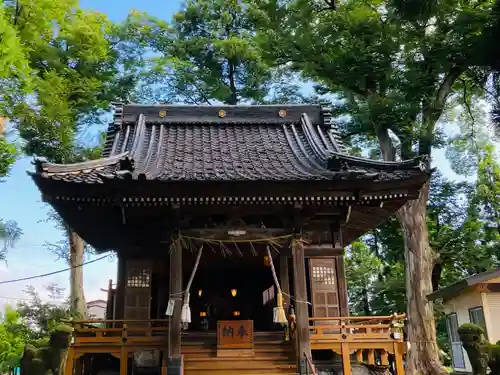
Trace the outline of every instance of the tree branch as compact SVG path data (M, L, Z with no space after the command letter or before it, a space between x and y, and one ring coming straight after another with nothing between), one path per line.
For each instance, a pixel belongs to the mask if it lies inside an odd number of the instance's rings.
M430 155L431 149L434 142L434 134L435 126L442 114L448 97L452 91L454 83L465 70L462 66L454 65L445 76L439 87L433 100L424 103L423 112L423 121L422 123L423 127L419 142L419 149L418 151L419 155Z
M428 120L429 120L433 123L432 126L437 122L442 113L446 103L447 98L452 91L453 85L460 75L466 70L459 66L453 66L443 80L441 84L438 89L435 99L430 103L429 114ZM426 112L425 108L423 112Z
M377 137L379 141L380 150L384 160L387 161L395 161L396 157L396 151L394 147L393 143L389 135L388 130L384 128L379 128L381 129L376 129Z

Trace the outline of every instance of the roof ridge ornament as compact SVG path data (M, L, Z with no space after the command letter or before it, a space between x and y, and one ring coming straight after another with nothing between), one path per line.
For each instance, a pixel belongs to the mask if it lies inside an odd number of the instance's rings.
M45 172L43 164L47 162L46 161L40 158L37 157L33 159L31 164L35 166L35 172L39 174Z
M337 151L341 153L348 154L348 152L340 135L338 128L334 124L332 113L331 103L327 102L320 102L321 110L321 114L324 126L328 128L328 135L333 144Z
M322 117L323 121L323 124L329 127L331 127L332 121L332 110L331 106L329 102L320 102L321 112Z
M119 160L119 164L118 168L119 168L118 172L133 172L135 168L135 160L131 157L127 156Z
M114 102L112 105L114 114L113 115L113 130L118 132L121 128L123 123L124 103Z
M429 172L432 171L429 155L421 155L416 158L417 159L420 161L418 166L421 171L425 171Z

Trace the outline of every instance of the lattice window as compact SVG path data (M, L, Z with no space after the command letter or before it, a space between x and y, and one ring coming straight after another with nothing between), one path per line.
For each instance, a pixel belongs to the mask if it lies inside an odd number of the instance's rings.
M313 283L317 284L330 285L334 285L335 283L335 273L333 268L324 266L315 266L313 267L312 268L312 273Z
M127 282L127 287L147 288L150 287L151 280L151 276L149 268L131 268L128 273Z

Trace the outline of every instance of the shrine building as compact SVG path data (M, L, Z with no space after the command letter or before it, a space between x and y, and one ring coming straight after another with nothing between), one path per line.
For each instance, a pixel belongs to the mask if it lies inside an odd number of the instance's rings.
M45 199L80 237L98 252L116 252L119 271L108 292L106 320L77 321L64 375L87 375L100 373L177 375L260 374L311 374L322 360L340 363L346 375L360 362L393 369L398 375L403 375L404 343L400 328L402 316L350 317L344 261L344 247L389 218L407 201L416 198L430 174L421 159L387 162L349 155L333 123L330 107L322 105L261 105L216 106L116 104L101 159L63 165L37 161L32 177Z

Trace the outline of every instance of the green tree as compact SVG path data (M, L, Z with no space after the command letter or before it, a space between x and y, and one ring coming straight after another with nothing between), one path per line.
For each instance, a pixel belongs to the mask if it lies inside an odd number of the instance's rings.
M487 229L494 231L490 235L498 241L500 238L500 163L497 162L498 153L496 153L493 145L490 144L485 146L481 152L481 156L477 179L475 201L481 208L483 213L483 219L485 220Z
M14 26L8 21L9 17L9 13L4 5L4 1L0 1L0 34L2 37L0 41L0 47L2 51L0 58L0 89L2 93L0 97L0 182L8 175L10 168L15 161L18 154L15 145L7 141L6 135L7 109L12 102L13 97L23 96L30 93L30 84L31 72L25 48L22 44L20 39ZM4 244L0 253L0 258L4 259L6 254L7 247L17 240L20 231L16 224L10 221L6 223L0 220L0 239Z
M25 291L29 298L27 301L21 301L17 307L17 312L26 324L29 329L29 343L33 342L42 341L48 338L49 334L59 325L70 320L74 317L79 317L78 312L71 309L70 303L61 301L63 297L63 289L54 284L45 286L50 295L51 300L47 301L42 300L39 294L33 286L28 286Z
M354 314L361 313L365 315L372 315L373 308L372 304L373 294L373 284L378 278L381 271L382 263L381 261L364 242L354 242L349 248L346 254L346 274L348 282L348 287L350 303L350 309Z
M433 268L432 281L434 289L452 284L466 277L500 266L500 261L498 252L499 240L496 227L492 227L491 221L487 220L488 211L482 208L479 185L482 166L489 164L482 162L476 171L478 176L476 183L457 182L446 180L436 172L431 181L430 196L427 207L427 221L429 230L430 242L439 255ZM362 239L363 244L354 244L347 252L346 267L352 314L377 315L384 315L405 310L404 255L402 251L404 241L400 227L395 219L390 219ZM447 336L445 315L440 302L435 302L435 314L437 329L437 338L440 349L446 354L442 358L447 364L451 355Z
M10 170L11 165L15 162L16 158L17 151L15 145L8 142L4 136L0 132L0 178L7 176Z
M5 108L6 115L15 123L23 140L23 150L26 154L43 157L54 163L69 163L82 160L93 154L79 138L83 131L102 122L102 115L107 111L112 100L124 100L128 92L135 84L136 64L131 62L135 56L123 39L125 32L122 25L113 24L101 13L80 9L76 0L19 0L4 2L6 19L16 34L20 44L25 52L31 73L32 95L11 95ZM84 242L73 229L65 224L65 230L69 240L71 272L71 308L83 315L85 311L82 267L76 267L83 262Z
M291 65L305 76L317 82L320 92L336 93L344 101L341 110L350 115L342 126L346 134L362 134L365 139L377 139L381 158L390 161L418 156L430 157L432 148L442 145L444 138L438 123L451 97L470 101L472 94L483 93L498 62L490 53L496 48L499 3L494 1L382 0L357 1L349 0L340 2L292 0L284 1L253 0L253 14L260 22L261 45L270 61L278 65ZM404 237L407 310L409 317L409 339L412 345L407 364L407 373L445 373L439 362L436 339L432 305L426 300L426 295L432 291L432 272L437 254L429 242L426 208L430 187L426 184L422 189L419 198L406 204L396 213ZM428 165L431 159L423 159Z
M0 322L0 373L5 374L10 373L12 369L19 367L21 357L26 343L30 342L30 337L29 330L18 312L9 306L7 306Z
M169 103L207 104L222 103L232 105L243 103L303 102L309 100L302 94L295 75L286 68L272 68L261 59L260 49L256 40L256 26L249 14L249 10L244 2L233 0L188 0L170 22L138 12L132 12L128 20L129 33L135 41L149 52L155 54L149 60L148 68L143 76L144 81L137 95L137 101Z

